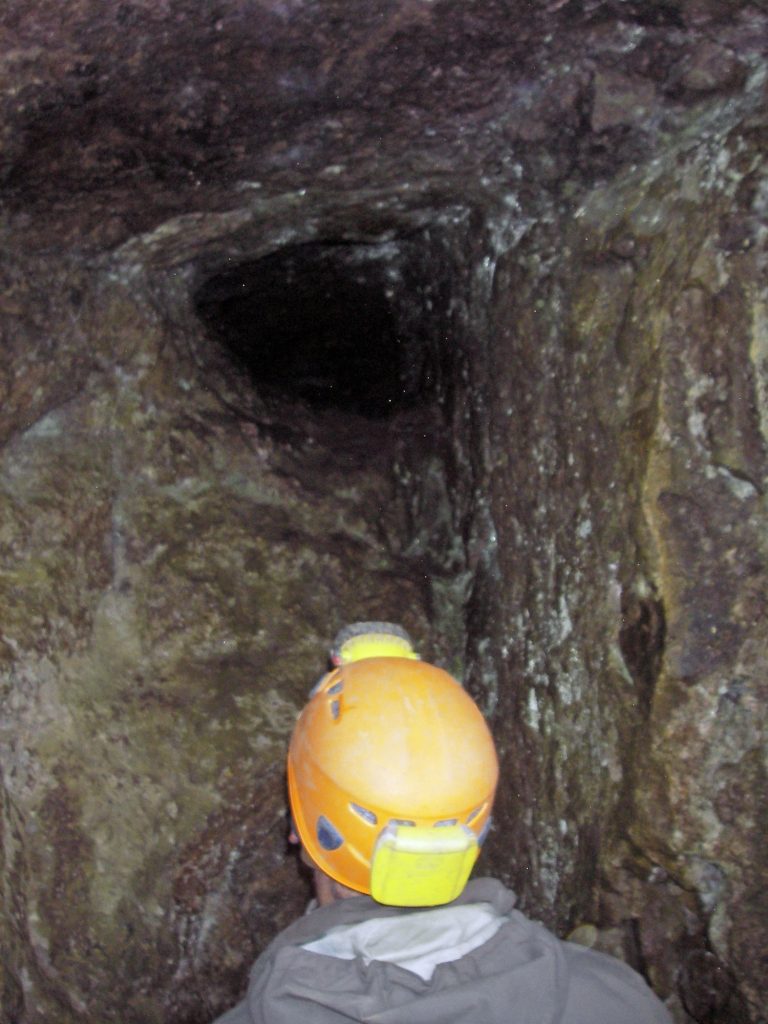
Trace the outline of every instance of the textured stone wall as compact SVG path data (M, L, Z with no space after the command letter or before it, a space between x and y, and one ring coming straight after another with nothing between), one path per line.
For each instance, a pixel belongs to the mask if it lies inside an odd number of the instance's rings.
M286 738L336 627L358 617L403 620L426 655L465 677L497 735L504 771L485 867L516 888L525 909L563 934L628 959L667 1000L678 1024L759 1024L766 1015L765 619L766 335L765 4L737 2L461 4L261 4L256 19L236 0L211 13L184 1L157 6L80 0L66 6L22 3L0 13L0 186L5 204L0 238L0 1017L14 1024L203 1024L238 997L254 954L303 907L309 887L287 846L282 769ZM241 359L254 306L228 320L238 274L247 290L267 286L272 317L288 303L302 337L322 306L344 336L341 368L328 330L328 371L277 386ZM356 332L368 359L399 338L403 397L392 416L326 400L335 386L350 396ZM279 290L297 265L310 271L293 297Z
M308 689L324 668L328 640L342 622L363 616L401 617L423 643L429 636L423 586L395 565L380 538L400 529L389 486L379 468L350 446L345 460L337 459L322 441L304 455L295 441L277 442L220 394L227 380L195 364L176 325L165 326L139 273L96 272L77 315L66 319L47 357L61 365L66 395L50 387L35 406L20 399L18 427L3 448L3 673L4 877L5 1012L11 1020L205 1020L230 999L257 947L303 908L308 888L287 848L283 762L286 738ZM67 362L89 357L93 363L79 381L66 375ZM43 361L45 340L31 338L24 358Z
M493 866L519 890L528 906L557 927L626 957L650 976L682 1019L759 1020L765 981L764 830L765 652L765 468L764 399L766 182L760 142L748 114L723 106L702 133L677 140L650 162L597 189L497 260L493 287L495 311L486 365L474 363L478 407L491 410L469 444L484 451L479 476L489 548L471 600L473 686L485 699L500 736L508 778L500 799L505 824L492 845Z

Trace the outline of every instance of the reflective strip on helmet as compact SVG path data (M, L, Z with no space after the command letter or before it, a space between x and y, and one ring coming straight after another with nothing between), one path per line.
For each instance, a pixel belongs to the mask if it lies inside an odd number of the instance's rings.
M380 903L396 906L435 906L450 902L462 892L479 851L477 838L470 829L462 825L436 827L422 826L402 826L390 824L381 831L374 850L371 868L371 896Z

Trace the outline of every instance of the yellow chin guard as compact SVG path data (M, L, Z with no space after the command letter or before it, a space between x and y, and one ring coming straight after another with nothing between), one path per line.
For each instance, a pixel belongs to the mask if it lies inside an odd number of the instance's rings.
M462 892L479 852L478 840L472 830L463 825L423 826L388 824L381 833L374 849L371 870L371 895L379 903L395 906L436 906L450 902Z

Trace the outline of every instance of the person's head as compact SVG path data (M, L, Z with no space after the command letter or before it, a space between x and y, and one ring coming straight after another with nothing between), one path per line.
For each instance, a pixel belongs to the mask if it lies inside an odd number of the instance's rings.
M294 829L310 862L340 895L348 891L370 894L381 903L406 906L431 906L451 901L462 891L488 829L498 775L495 747L482 714L461 685L442 669L410 657L368 657L341 664L320 681L295 725L288 756L288 786Z

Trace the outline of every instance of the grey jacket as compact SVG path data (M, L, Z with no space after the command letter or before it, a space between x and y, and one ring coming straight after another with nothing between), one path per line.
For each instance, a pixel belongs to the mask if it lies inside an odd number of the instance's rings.
M455 904L489 903L505 919L493 937L459 959L439 964L428 981L401 966L376 960L341 959L308 951L301 947L336 928L377 917L409 914L408 910L382 906L361 895L312 911L280 933L254 964L245 1000L214 1024L456 1024L672 1024L666 1008L636 973L618 960L561 940L514 909L515 895L494 879L480 879L470 882Z

